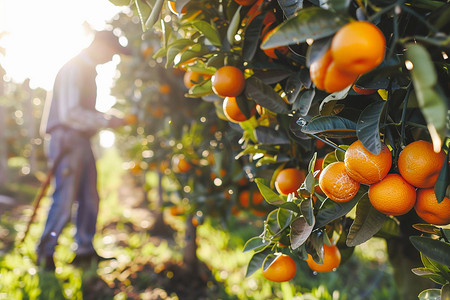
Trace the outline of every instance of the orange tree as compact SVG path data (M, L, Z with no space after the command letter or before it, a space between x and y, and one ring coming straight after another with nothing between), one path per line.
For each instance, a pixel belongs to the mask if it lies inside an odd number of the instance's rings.
M241 148L237 157L246 157L258 165L252 175L266 201L276 207L267 217L262 235L248 240L244 250L255 252L249 264L247 276L262 268L267 271L281 252L297 259L307 260L309 255L318 264L324 261L324 245L336 244L340 251L342 264L351 254L354 247L376 236L386 238L394 267L405 265L417 266L415 259L419 252L424 266L413 270L415 274L432 280L442 285L442 289L428 289L420 294L421 298L437 295L449 296L449 229L441 224L427 224L411 209L400 215L386 210L380 211L373 206L371 197L370 188L383 184L395 191L399 190L391 185L402 185L413 202L421 187L403 177L400 160L402 149L418 140L426 140L434 153L441 152L444 158L439 163L423 161L424 168L438 174L431 186L435 197L434 206L446 201L448 182L448 105L449 92L447 15L450 9L446 1L433 0L413 1L315 1L287 0L238 3L234 1L182 0L175 1L175 10L184 12L174 16L164 0L158 0L150 4L144 1L135 1L131 4L141 19L143 32L156 31L160 33L162 47L154 54L154 58L164 58L166 67L172 66L207 75L190 86L187 96L215 103L217 116L224 119L222 96L229 96L216 90L216 72L225 66L235 67L244 74L245 84L241 93L233 96L246 120L234 122L230 127L242 131ZM318 181L324 181L332 191L343 194L348 187L344 184L339 190L340 178L326 178L326 168L340 161L345 165L347 147L357 139L368 152L376 156L388 148L393 161L387 176L376 183L360 183L354 196L342 195L345 200L339 202L315 192ZM280 170L291 167L305 170L306 177L297 194L281 195L275 191L274 182ZM335 153L326 156L319 180L314 175L315 160L325 155L324 150L315 148L317 139L336 149ZM421 283L403 288L404 298L421 291ZM356 168L362 170L374 161L369 159ZM240 80L230 82L230 89L242 86ZM128 5L130 1L113 0L117 5ZM410 276L409 266L401 276ZM267 49L272 49L275 55L267 56ZM258 113L251 113L255 105ZM280 242L290 247L280 247Z

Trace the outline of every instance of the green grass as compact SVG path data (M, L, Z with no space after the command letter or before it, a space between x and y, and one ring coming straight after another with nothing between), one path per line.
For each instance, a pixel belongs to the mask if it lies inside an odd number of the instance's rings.
M23 244L17 245L0 257L0 299L53 299L138 299L159 292L164 295L158 283L157 276L169 261L182 261L182 253L184 242L184 218L166 215L166 220L174 227L181 230L171 239L157 239L151 236L147 229L149 208L142 207L136 208L124 206L118 195L118 188L124 183L120 157L114 149L109 149L98 161L99 180L98 185L102 197L98 222L99 231L94 240L95 247L103 254L112 255L118 260L100 263L99 268L78 269L67 263L75 256L72 250L74 226L69 224L61 236L55 255L57 268L56 272L41 272L35 265L35 247L43 227L44 218L50 202L49 198L44 199L36 222L31 228L30 234ZM373 240L356 248L355 255L335 272L314 275L303 261L297 261L298 271L296 277L291 282L281 283L272 283L264 279L260 271L245 279L246 267L252 253L242 253L243 246L247 239L259 234L263 224L261 218L255 218L244 213L238 218L231 219L226 231L214 220L206 219L206 222L198 227L198 256L211 270L213 278L208 282L208 295L213 299L390 299L398 299L393 281L391 268L387 261L384 242L380 240ZM9 230L8 238L18 240L15 234L22 232L31 211L27 210L22 215L4 214L0 217L0 230ZM154 176L148 175L149 185L154 186ZM155 270L148 270L149 266Z

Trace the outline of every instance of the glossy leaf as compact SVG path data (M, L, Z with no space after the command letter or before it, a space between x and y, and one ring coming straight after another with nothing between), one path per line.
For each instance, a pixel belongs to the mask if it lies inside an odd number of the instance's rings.
M418 103L428 125L434 127L441 140L444 141L446 130L448 106L446 97L437 87L437 75L431 56L425 48L419 44L407 44L406 49L406 59L410 61L413 67L410 71L412 76L414 88L417 97ZM436 141L432 133L433 142Z
M277 218L278 224L280 228L280 231L282 231L288 227L289 227L290 223L292 219L293 215L292 211L285 209L279 208L277 214Z
M332 38L330 37L326 37L324 38L315 40L308 48L306 56L307 67L308 67L312 64L311 63L322 57L327 51L330 47Z
M382 227L387 218L387 216L377 210L372 206L370 202L367 194L365 194L359 201L356 207L356 215L353 223L350 228L346 242L347 246L352 247L359 245L365 242L374 236Z
M266 186L260 178L256 178L255 181L260 192L266 201L270 204L275 205L279 205L285 203L285 202L278 194L273 191L270 187Z
M151 10L151 12L149 16L145 22L145 31L152 28L158 20L160 17L161 12L163 4L164 4L164 0L156 0L156 1Z
M346 22L339 17L339 16L331 11L322 9L318 7L309 7L299 11L297 14L291 17L277 27L267 35L261 46L262 49L268 49L286 45L302 43L308 39L317 40L333 34Z
M291 236L290 234L291 248L295 249L301 246L307 240L310 235L312 231L314 226L313 225L309 225L305 218L302 216L293 221L291 225Z
M271 254L267 256L263 263L262 270L265 271L269 268L278 257L280 255L277 255Z
M286 135L282 132L278 130L276 130L270 127L262 126L258 126L255 130L255 134L258 141L258 143L266 145L286 145L290 143L290 141Z
M291 16L300 9L303 8L303 0L277 0L283 12L286 17L290 17Z
M440 294L440 290L438 289L429 289L422 291L418 296L419 300L441 300Z
M345 215L352 210L354 206L358 203L359 199L367 193L367 189L360 187L360 189L353 199L347 202L341 203L337 203L329 199L327 199L326 203L320 209L316 216L316 221L315 228L320 228L324 226L332 221Z
M243 252L247 252L253 250L257 250L258 252L258 249L261 250L260 248L262 248L270 244L270 241L268 240L264 240L263 238L259 237L254 237L250 239L249 239L244 246L244 248Z
M261 30L263 26L263 21L266 14L260 14L254 18L245 31L243 42L243 47L242 52L243 58L246 62L252 60L258 48L260 38Z
M437 180L434 187L434 190L438 203L441 203L444 198L445 198L446 194L447 187L449 186L449 163L444 163L441 169ZM447 162L449 161L449 152L447 152L445 160Z
M296 203L291 202L288 202L278 205L278 207L290 210L299 214L300 213L300 209L299 209L298 205L294 204Z
M286 114L290 112L287 105L278 93L274 91L272 87L264 83L259 79L254 76L246 79L246 83L245 92L246 96L262 106L275 113Z
M450 244L437 240L427 237L411 236L409 239L417 250L418 250L426 256L433 260L437 262L445 265L450 267Z
M227 30L227 39L230 44L231 45L235 44L234 43L235 38L234 38L237 31L239 27L240 19L240 13L242 6L239 6L235 13L234 13L233 17L230 22L229 26Z
M293 104L293 110L298 110L300 115L305 116L307 115L315 98L316 94L316 90L312 89L308 89L301 93L300 95Z
M216 28L215 28L210 24L204 21L200 20L192 22L192 26L194 27L206 37L211 43L212 44L219 47L221 46L221 42L219 34Z
M447 283L446 285L445 283L441 289L441 300L450 300L450 283Z
M309 226L313 226L315 221L314 218L313 208L311 199L308 198L301 202L300 207L301 212L305 219L306 219L307 223Z
M251 275L259 269L261 268L267 256L273 252L271 250L266 248L266 249L260 252L255 253L250 260L248 264L246 274L245 276L247 277Z
M378 155L381 151L381 143L379 131L380 123L380 118L384 108L386 101L380 101L373 103L369 104L362 112L358 120L356 127L356 133L358 138L362 143L365 148L373 154Z
M320 0L321 6L322 7L326 9L331 9L335 11L339 11L344 12L348 9L351 1L349 0Z
M342 137L340 138L349 137L354 137L356 134L356 123L344 118L337 116L321 116L311 120L311 121L302 127L302 132L309 134L322 134L328 137Z
M444 284L446 283L446 279L441 276L431 269L425 268L414 268L411 270L415 275L430 279L431 280L439 284Z
M211 80L207 80L203 82L195 85L191 88L189 90L188 94L185 95L188 97L196 98L206 96L212 94L213 94Z

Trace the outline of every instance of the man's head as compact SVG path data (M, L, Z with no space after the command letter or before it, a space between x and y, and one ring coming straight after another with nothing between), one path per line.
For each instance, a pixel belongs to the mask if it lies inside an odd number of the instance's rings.
M107 62L111 60L114 54L123 54L127 55L131 54L128 48L124 47L120 44L117 36L111 31L103 30L105 31L98 31L95 33L94 40L88 48L91 58L98 64L102 64Z

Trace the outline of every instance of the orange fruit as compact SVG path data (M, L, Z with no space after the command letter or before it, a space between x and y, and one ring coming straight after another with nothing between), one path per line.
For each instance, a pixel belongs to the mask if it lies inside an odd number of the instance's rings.
M138 118L136 114L129 114L124 117L124 119L125 123L129 125L132 125L137 123L138 122Z
M373 154L364 147L361 141L358 140L351 144L345 153L345 157L344 161L346 170L348 175L355 180L361 183L370 185L383 179L388 173L392 165L392 157L389 148L384 144L382 144L382 149L378 155Z
M344 162L335 162L326 166L321 172L319 179L319 185L322 190L325 194L329 198L336 202L346 202L351 200L355 196L359 189L360 183L356 181L349 176L346 171Z
M235 97L241 94L245 87L245 80L244 73L239 69L235 67L231 66L226 66L219 68L211 78L212 88L215 94L222 97Z
M185 74L183 79L184 81L184 85L189 89L195 85L205 80L210 77L209 75L196 72L188 70Z
M251 195L249 190L245 190L241 192L239 196L239 201L242 207L247 208L249 207L250 201L250 197L252 197L252 202L251 202L253 206L258 205L264 202L264 199L260 192L256 190L252 192L252 194Z
M179 216L185 213L185 211L184 207L180 206L171 206L170 209L170 214L173 216Z
M345 72L338 68L332 58L330 49L322 57L314 61L310 66L310 76L312 81L318 89L324 90L330 93L334 92L339 91L354 83L357 79L358 75L349 74Z
M175 2L176 1L168 1L168 6L170 11L175 14L181 16L179 15L183 15L187 13L187 8L185 7L182 8L181 14L178 13L176 9Z
M262 272L263 276L267 279L271 281L278 282L282 282L291 280L295 276L296 272L296 264L294 260L289 256L285 254L280 254L274 261L266 270Z
M370 95L376 92L378 90L376 89L364 88L360 88L354 85L353 84L352 88L355 92L361 95Z
M243 6L247 6L251 5L257 1L255 0L233 0L238 4Z
M171 88L169 84L163 84L159 86L159 93L164 94L170 94L171 90Z
M238 105L235 97L226 97L223 102L223 110L226 117L229 121L236 123L242 122L248 120L247 117L243 114ZM250 112L251 116L255 115L256 113L256 107L254 106Z
M331 54L336 67L350 74L358 75L368 72L378 66L384 60L386 42L383 34L379 28L370 22L364 21L355 21L347 24L340 28L334 36L331 43Z
M337 246L334 245L328 246L324 244L323 246L324 252L323 264L319 264L315 262L310 254L308 254L308 258L306 261L308 265L313 271L320 272L327 272L331 271L339 266L341 259L341 255L339 250Z
M172 158L172 166L174 171L178 173L185 173L189 171L192 167L191 163L187 161L184 155L180 154L178 155L174 155Z
M287 168L280 171L277 176L275 180L275 188L280 194L287 195L294 192L297 196L297 191L305 180L305 172L296 168Z
M446 197L439 204L438 202L433 188L426 189L418 189L417 194L417 199L414 207L417 214L421 218L428 223L438 225L443 225L450 224L450 199Z
M402 150L399 156L398 163L399 172L406 181L412 185L419 188L428 188L434 186L436 182L445 159L445 154L442 150L438 153L434 152L432 143L420 140L409 144Z
M397 174L388 174L383 180L370 186L368 194L371 203L375 209L387 215L397 216L405 214L409 212L413 208L416 201L416 189L411 185L401 176Z

